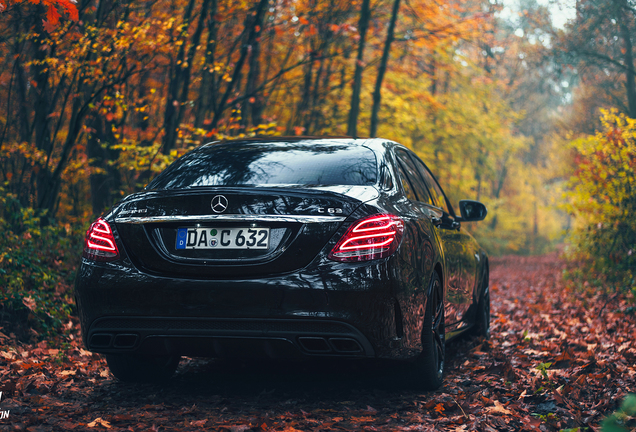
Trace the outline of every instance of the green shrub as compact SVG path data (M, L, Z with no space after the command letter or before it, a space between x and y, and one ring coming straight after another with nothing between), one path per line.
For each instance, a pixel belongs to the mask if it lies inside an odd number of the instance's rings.
M602 432L624 432L633 431L636 427L636 395L630 393L624 400L620 408L614 413L603 421L601 425Z
M32 209L22 207L15 196L0 186L0 229L3 234L0 238L0 325L5 333L13 332L22 339L37 335L43 336L59 330L62 324L67 322L74 307L72 296L72 285L82 246L83 230L74 228L69 225L63 226L52 225L40 226L40 220Z

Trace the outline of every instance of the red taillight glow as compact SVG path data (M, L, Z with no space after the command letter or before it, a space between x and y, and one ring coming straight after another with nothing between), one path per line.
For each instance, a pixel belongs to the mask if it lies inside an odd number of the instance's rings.
M401 240L403 234L404 226L402 219L396 216L388 214L377 214L355 222L347 231L331 251L328 257L329 259L342 262L353 262L366 261L383 258L388 256L395 252Z
M85 243L83 255L86 258L98 261L111 261L119 258L119 254L111 227L104 219L98 218L91 226L87 232L85 239Z

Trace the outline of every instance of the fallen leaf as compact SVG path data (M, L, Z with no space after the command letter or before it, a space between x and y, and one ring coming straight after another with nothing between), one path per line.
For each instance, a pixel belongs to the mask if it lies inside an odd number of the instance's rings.
M101 426L107 428L111 428L111 426L109 422L104 420L100 417L99 417L87 424L88 427L93 428L97 426Z
M499 401L495 400L494 402L494 406L490 407L486 407L486 411L491 414L498 414L509 415L513 413L511 411L506 409Z

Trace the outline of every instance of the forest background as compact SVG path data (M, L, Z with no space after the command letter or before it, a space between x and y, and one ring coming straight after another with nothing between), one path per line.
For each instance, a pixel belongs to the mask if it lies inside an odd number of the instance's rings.
M628 0L580 0L570 5L570 19L556 27L550 16L560 5L527 0L509 1L485 0L253 0L130 0L0 0L0 277L2 328L35 340L62 327L73 313L72 286L88 225L122 197L143 188L153 176L190 149L213 140L261 135L324 135L381 136L408 145L434 170L454 205L463 198L478 199L489 207L488 220L467 227L491 254L541 254L562 244L574 264L565 277L574 283L613 293L634 291L636 183L636 90L634 66L635 4Z

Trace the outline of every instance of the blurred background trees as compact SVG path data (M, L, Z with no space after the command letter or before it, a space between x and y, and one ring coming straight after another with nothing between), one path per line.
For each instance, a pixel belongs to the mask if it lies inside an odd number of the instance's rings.
M599 145L618 149L616 142L626 142L620 156L634 161L630 119L636 117L636 94L633 58L634 6L629 0L581 0L565 3L575 9L568 22L555 27L551 18L556 6L536 0L456 0L441 2L426 0L129 0L29 1L1 0L0 5L0 219L3 229L18 236L3 238L0 266L6 266L21 241L52 250L33 226L48 227L74 239L97 216L126 194L142 189L157 172L191 148L211 140L268 134L380 136L398 141L414 149L439 176L455 207L461 198L480 199L490 208L488 220L468 227L491 253L542 253L562 242L565 228L579 234L590 227L598 211L617 216L598 189L580 186L598 179L582 173L587 169L614 172L614 166L592 164L587 149ZM576 235L571 250L583 251L597 240ZM68 261L56 283L68 285L74 264ZM633 201L633 191L610 199L619 207ZM603 219L603 226L621 229L624 219ZM604 204L593 210L582 205L587 199ZM22 286L37 288L36 279L22 278ZM607 262L615 262L617 249L612 249Z
M1 113L0 121L2 153L0 179L24 208L33 208L42 221L83 223L106 210L123 195L138 190L168 163L192 147L213 139L261 134L383 136L412 146L439 174L455 204L462 197L482 198L493 211L490 223L476 231L495 251L540 252L559 236L559 219L547 206L549 202L527 163L540 164L542 141L550 121L536 121L556 105L541 99L539 108L527 95L540 99L551 70L542 57L546 45L529 39L534 30L549 34L552 30L545 8L528 11L523 23L529 36L517 37L514 32L518 24L499 17L502 5L479 0L438 3L426 0L396 1L288 1L159 0L153 1L83 1L73 13L54 3L48 8L28 2L11 3L2 14ZM64 16L56 22L47 19L51 7ZM518 64L523 54L529 63Z
M634 70L634 36L636 29L635 4L628 0L578 0L576 4L576 15L555 38L555 46L563 64L576 72L576 85L572 93L572 102L561 118L560 133L554 140L563 161L561 171L568 180L564 206L573 218L568 240L568 253L579 265L574 266L569 275L601 292L612 293L626 289L636 293L636 227L634 216L636 209L636 130L633 122L636 117L636 76Z

